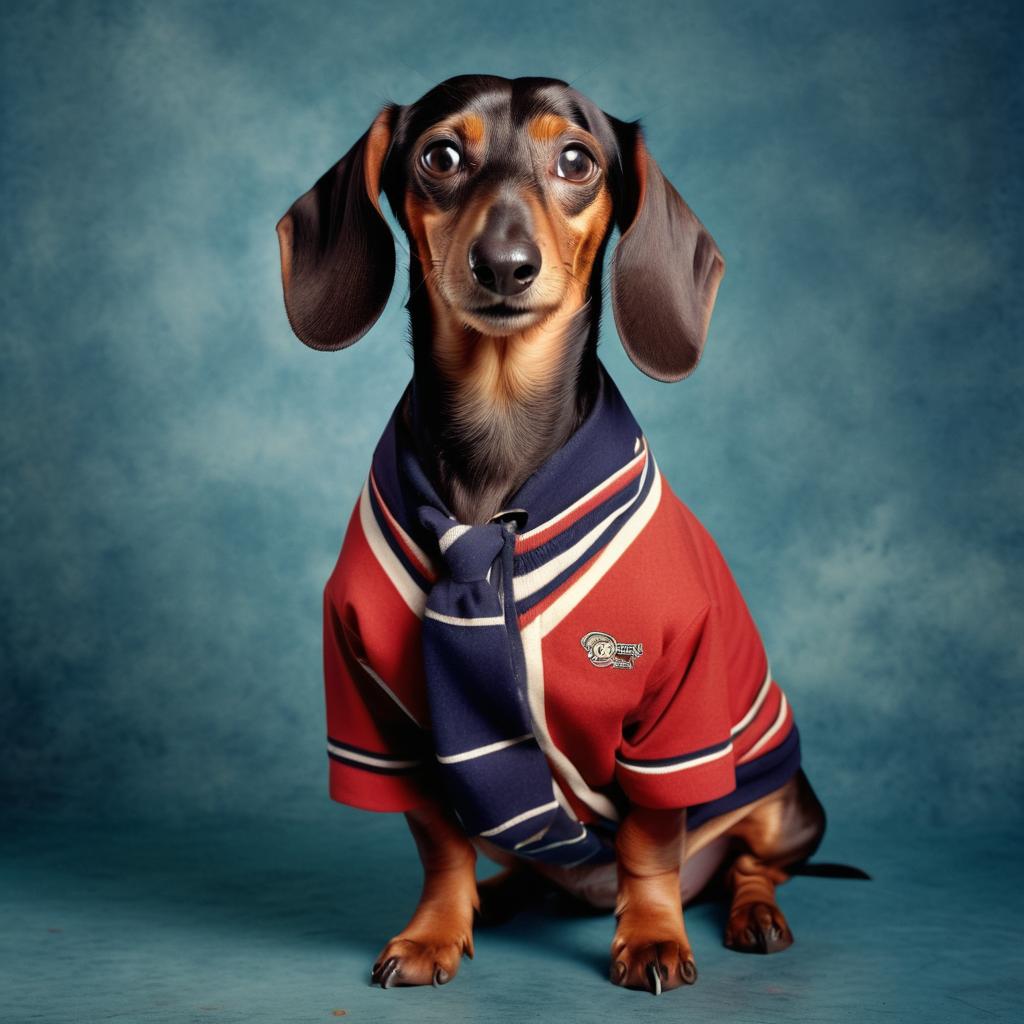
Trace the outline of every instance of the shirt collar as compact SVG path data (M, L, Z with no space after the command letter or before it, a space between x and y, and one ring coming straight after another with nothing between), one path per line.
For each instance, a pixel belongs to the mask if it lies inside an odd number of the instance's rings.
M564 515L637 459L643 448L642 432L622 396L603 365L599 363L598 392L590 412L566 443L549 457L508 500L494 519L513 518L519 531L534 534L545 531L548 524ZM427 503L455 520L436 492L419 461L402 419L403 393L374 452L372 472L381 496L405 530L420 544L430 542L417 518L417 508Z

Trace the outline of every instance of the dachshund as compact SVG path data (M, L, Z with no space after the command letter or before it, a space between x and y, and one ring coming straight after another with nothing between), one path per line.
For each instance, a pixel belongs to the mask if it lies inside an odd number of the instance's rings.
M614 227L620 231L611 266L611 300L618 333L633 364L656 381L676 381L690 374L700 359L725 262L716 243L649 154L639 121L619 121L560 79L462 75L440 83L412 105L386 104L352 148L290 207L277 226L286 312L297 338L316 350L342 350L368 332L388 302L396 270L394 239L379 202L383 193L409 244L409 311L413 360L412 381L397 410L425 476L459 524L488 524L536 471L568 444L598 403L603 371L597 355L604 254ZM439 795L403 808L424 868L423 893L408 925L385 946L372 967L371 982L382 986L443 984L455 976L462 954L472 956L473 922L513 911L529 896L552 886L616 915L609 979L620 986L657 993L695 982L696 968L684 925L683 906L713 882L729 895L724 944L740 952L773 953L792 944L792 933L776 901L776 887L805 865L825 833L825 812L800 767L779 786L697 823L685 806L649 806L617 796L620 810L611 865L556 866L507 855L468 830ZM474 871L478 848L506 865L498 877L478 885ZM392 764L383 753L349 747L347 756L368 767ZM604 634L588 653L613 662L616 642ZM618 662L630 668L639 646Z

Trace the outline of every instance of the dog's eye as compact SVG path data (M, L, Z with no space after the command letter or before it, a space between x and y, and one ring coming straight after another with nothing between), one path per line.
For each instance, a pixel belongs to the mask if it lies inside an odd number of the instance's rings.
M420 158L422 166L434 176L443 177L451 176L460 169L462 161L461 153L454 143L448 140L439 140L427 146Z
M556 171L557 175L570 181L579 182L589 179L596 168L596 162L586 150L578 146L573 145L566 148L561 153L556 164Z

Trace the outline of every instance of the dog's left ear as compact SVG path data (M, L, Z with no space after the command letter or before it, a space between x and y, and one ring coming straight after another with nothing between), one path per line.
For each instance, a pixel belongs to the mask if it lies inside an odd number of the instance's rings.
M618 140L622 161L622 172L615 217L621 234L612 263L612 305L618 333L633 363L648 376L663 381L678 381L693 371L703 351L716 294L725 268L724 259L713 239L649 154L638 123L623 122L609 116Z
M379 203L382 171L390 148L397 105L387 104L352 148L305 193L296 200L277 225L285 303L290 325L300 340L316 350L339 350L352 344L368 331L385 307L395 279L395 244Z

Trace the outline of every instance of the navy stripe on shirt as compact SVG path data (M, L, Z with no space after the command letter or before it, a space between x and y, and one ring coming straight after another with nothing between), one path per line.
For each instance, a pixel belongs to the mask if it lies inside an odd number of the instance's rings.
M623 510L620 516L607 527L584 552L581 556L549 582L530 595L516 602L517 613L521 615L558 589L573 575L596 554L600 552L629 521L631 517L640 506L652 487L655 473L653 462L649 462L646 476L639 494L634 494L635 504L632 509ZM557 539L569 535L570 541L565 547L569 547L583 536L592 522L577 529L575 524ZM614 504L611 498L608 504Z
M767 753L751 761L735 766L736 789L721 797L701 804L692 805L687 811L687 829L691 830L714 817L743 806L770 793L785 784L800 769L801 755L799 733L794 722L785 741Z
M681 765L697 759L723 751L732 745L732 737L708 747L682 755L678 755L666 758L646 759L629 758L620 754L616 755L617 760L626 766L647 767L657 767L677 764Z
M331 759L349 766L380 774L399 774L413 772L421 767L422 762L415 758L401 758L362 748L343 742L328 736L328 755ZM371 763L363 758L371 758L375 761L384 762L379 764Z

